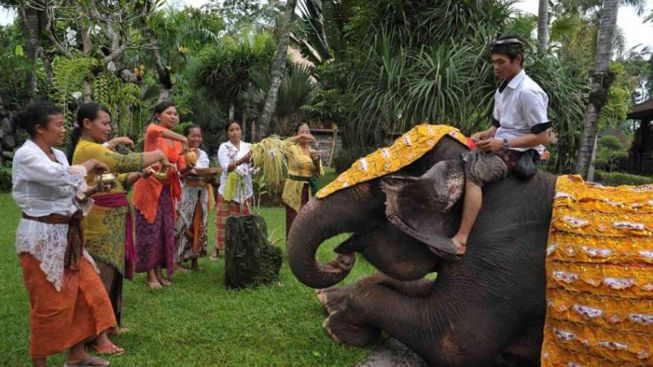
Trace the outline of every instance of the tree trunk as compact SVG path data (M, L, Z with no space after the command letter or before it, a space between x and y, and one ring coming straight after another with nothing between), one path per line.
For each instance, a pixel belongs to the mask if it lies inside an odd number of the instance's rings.
M594 145L590 161L590 164L588 169L587 180L590 181L594 181L595 169L594 161L596 157L598 140L598 136L596 136L594 141ZM610 168L609 171L611 171Z
M38 37L39 31L38 10L22 4L19 10L20 11L23 22L24 31L27 38L25 51L31 66L31 69L28 76L28 80L25 87L29 102L34 101L36 97L37 82L38 78L37 73L37 53L40 45Z
M592 78L589 100L584 117L583 130L580 141L580 149L576 167L576 172L587 178L589 171L590 163L593 151L596 148L594 143L598 132L598 122L602 107L605 105L607 99L609 87L614 78L608 69L612 50L618 10L618 0L604 0L602 9L597 41L595 57L595 69Z
M83 25L79 27L82 40L82 50L85 57L90 57L92 49L92 44L90 39L89 28ZM83 102L88 103L93 101L93 97L92 94L93 92L91 83L92 79L91 75L87 75L83 81Z
M171 89L168 89L162 86L160 90L159 95L157 102L158 103L171 100Z
M148 20L151 9L147 6L142 9L142 15L141 19L143 28L142 32L146 39L148 39L151 43L150 47L152 47L151 51L157 74L157 79L161 88L159 95L158 102L169 101L172 92L173 84L172 76L169 68L165 65L158 48L159 42L154 32L150 27Z
M539 0L538 19L538 33L537 31L538 39L538 49L541 54L545 54L547 49L549 36L548 33L548 0Z
M171 90L173 86L170 71L163 63L161 56L157 48L153 48L152 52L156 67L157 78L160 84L161 89L159 95L158 102L168 101L170 100Z
M293 22L296 3L296 0L288 0L286 4L286 8L282 17L280 27L277 54L272 69L272 80L267 94L265 104L260 119L256 140L260 140L268 134L272 118L276 109L276 105L278 97L278 93L284 73L286 65L286 59L291 27Z
M267 227L264 219L256 215L229 217L226 223L225 238L225 284L230 289L240 289L263 284L268 284L277 280L282 260L280 248L271 245L268 240Z

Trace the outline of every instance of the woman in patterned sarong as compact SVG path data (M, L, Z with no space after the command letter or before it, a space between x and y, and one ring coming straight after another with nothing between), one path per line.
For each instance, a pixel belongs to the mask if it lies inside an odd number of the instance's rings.
M232 121L224 128L229 140L220 145L218 153L218 160L222 171L220 179L220 185L218 192L216 222L216 240L212 260L216 260L220 253L224 253L225 227L227 219L231 217L245 216L250 215L249 205L251 204L253 194L252 179L249 170L249 163L251 156L251 144L241 141L241 131L240 122Z
M84 221L84 227L87 249L96 262L100 271L100 276L111 301L118 324L121 325L121 304L124 277L132 280L134 271L136 253L133 237L133 220L130 206L127 199L127 191L131 185L143 175L139 170L156 162L167 163L165 155L159 150L143 153L119 154L110 149L115 143L131 143L130 138L120 137L107 141L112 129L111 115L106 108L96 103L86 103L78 109L76 123L71 136L72 164L78 164L89 159L96 159L108 166L111 172L119 175L110 190L93 195L94 205ZM94 183L97 176L89 173L86 178L88 184Z
M304 206L315 193L317 189L317 178L321 177L324 173L321 161L318 152L310 148L310 144L317 141L310 133L310 129L307 123L300 123L296 129L296 135L285 140L286 150L285 154L288 160L288 176L285 183L282 197L286 210L286 237L287 237L292 224L300 208Z
M65 366L109 366L108 361L88 355L83 346L87 342L96 339L98 345L110 346L116 355L125 351L115 345L108 338L107 331L115 327L116 323L110 301L99 277L93 260L83 247L82 218L93 203L86 197L96 192L97 187L87 188L85 175L108 169L104 164L94 159L70 167L64 153L54 148L63 144L65 134L64 117L60 110L51 103L39 102L31 105L15 117L17 126L24 128L31 137L15 152L12 168L13 191L11 196L23 213L16 232L16 247L30 301L30 349L33 365L38 367L47 366L47 357L69 349Z
M147 127L145 136L144 151L149 152L157 150L163 151L171 165L167 170L163 169L148 178L142 178L135 183L134 188L133 202L136 209L136 249L137 257L136 272L147 272L147 284L152 289L158 289L171 284L170 280L174 270L175 234L175 210L176 202L180 199L181 191L178 172L185 169L185 159L182 153L187 146L187 138L170 130L178 123L178 117L175 105L170 102L161 102L154 108L154 116L158 123L152 123ZM167 270L168 280L163 275L162 270L164 266Z
M207 224L208 214L215 205L210 177L197 175L197 169L208 168L210 163L207 153L199 148L202 142L202 133L200 127L196 125L191 125L185 128L184 133L188 140L189 149L195 152L197 159L193 165L187 157L187 167L194 166L182 178L182 192L181 199L178 203L177 210L179 216L176 223L176 237L177 249L175 255L179 270L183 261L191 260L191 270L199 270L198 263L198 258L207 255Z

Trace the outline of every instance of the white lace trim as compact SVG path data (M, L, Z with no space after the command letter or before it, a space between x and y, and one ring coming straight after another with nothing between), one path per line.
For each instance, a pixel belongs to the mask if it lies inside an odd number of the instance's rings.
M57 291L60 291L63 284L64 266L64 259L67 246L67 240L68 224L52 224L44 223L32 220L21 219L16 232L16 249L17 253L28 253L35 257L40 263L40 267L46 276L47 280L52 283ZM84 256L93 266L97 270L96 264L90 255L84 249Z
M35 257L40 263L40 267L46 276L47 280L53 284L56 290L60 291L63 284L64 266L64 259L68 241L67 235L69 224L51 224L25 219L21 219L17 228L15 245L17 253L28 253ZM86 172L84 167L80 165L70 166L70 172L73 176L76 186L67 185L59 189L70 191L71 203L83 211L85 215L89 212L93 204L93 200L89 198L84 204L78 204L74 198L76 193L85 192L88 188L85 180ZM98 273L99 271L92 257L84 249L83 255L92 265ZM69 208L63 208L65 213Z

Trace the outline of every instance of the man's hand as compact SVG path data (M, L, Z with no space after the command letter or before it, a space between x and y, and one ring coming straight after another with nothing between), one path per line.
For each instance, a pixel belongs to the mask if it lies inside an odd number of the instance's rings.
M477 147L485 152L488 152L497 153L503 150L503 141L502 139L494 138L489 138L491 139L487 139L476 142Z
M470 138L476 143L478 144L479 141L486 139L486 136L485 131L481 131L483 132L477 132L473 134L472 134Z

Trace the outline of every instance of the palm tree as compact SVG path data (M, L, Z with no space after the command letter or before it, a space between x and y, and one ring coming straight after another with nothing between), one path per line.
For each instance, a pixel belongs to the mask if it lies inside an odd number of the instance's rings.
M642 1L636 0L604 0L602 6L595 53L594 66L588 103L585 112L583 122L583 129L580 140L580 148L575 171L589 180L593 180L593 170L591 163L596 150L599 117L602 109L606 102L609 88L613 78L608 69L613 49L613 45L616 31L616 24L619 4L623 3L635 6L639 14L643 13Z
M293 124L297 121L301 108L311 103L315 95L316 88L311 80L311 76L312 70L305 66L296 65L291 63L285 70L285 75L280 86L276 109L274 117L277 122L277 131L282 135L290 135ZM242 96L247 106L247 113L251 116L260 116L265 103L266 93L269 89L271 81L271 76L266 67L252 71L252 82L249 88L244 92Z
M260 123L256 138L259 139L266 136L269 130L270 125L276 106L279 90L286 65L286 57L296 4L296 0L287 0L283 16L281 19L279 30L279 38L277 46L277 54L271 69L272 78L270 88L267 93L265 105L261 114Z
M291 35L292 42L299 48L303 56L316 65L322 64L336 59L341 60L346 59L346 44L344 28L352 13L353 1L349 0L301 0L298 4L298 27Z
M252 75L254 70L267 69L272 61L276 47L271 35L266 32L262 32L251 38L247 37L237 42L229 37L224 37L219 45L207 48L198 55L191 63L189 72L191 81L191 87L201 91L210 101L215 102L223 106L225 115L229 115L230 119L241 119L247 112L244 102L243 94L250 86L253 79ZM263 100L265 100L265 94L269 88L265 88Z
M538 15L538 25L537 29L538 45L538 50L541 54L545 54L547 49L549 35L548 34L548 0L539 0Z
M179 11L172 7L156 11L154 7L143 20L144 24L144 33L153 45L151 49L151 61L154 65L160 87L158 101L169 100L172 88L176 82L175 78L181 78L179 71L183 69L188 62L189 54L199 50L208 45L218 43L217 32L221 29L211 29L209 24L203 22L209 20L209 16L202 14L197 10L190 8ZM156 2L152 6L158 6L162 3Z

